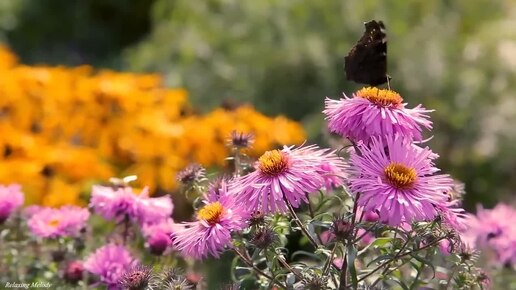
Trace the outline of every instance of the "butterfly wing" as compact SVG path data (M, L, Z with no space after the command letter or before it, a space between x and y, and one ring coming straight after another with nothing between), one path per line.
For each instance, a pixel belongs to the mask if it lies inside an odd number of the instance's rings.
M366 23L365 24L366 31L354 47L353 47L345 58L345 70L347 79L359 83L368 84L374 86L382 84L387 81L387 43L384 23L374 20Z

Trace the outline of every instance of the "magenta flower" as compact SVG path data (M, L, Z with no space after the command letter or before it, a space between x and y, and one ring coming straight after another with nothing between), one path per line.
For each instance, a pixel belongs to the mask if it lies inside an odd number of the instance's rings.
M85 228L87 220L89 219L90 214L87 209L75 206L64 206L58 209L56 208L42 208L33 214L31 216L28 220L28 226L32 234L38 237L45 238L70 237L78 236L81 230Z
M448 201L445 193L449 191L453 185L453 180L447 175L435 174L440 170L434 166L433 159L437 156L428 148L421 148L412 144L410 140L396 136L390 136L384 140L376 138L371 139L370 147L359 144L360 155L353 149L350 158L351 172L349 188L355 196L360 193L358 204L364 207L364 211L375 211L379 216L381 222L394 226L415 221L429 220L435 218L438 213L436 206L443 206Z
M324 182L323 187L326 191L330 191L334 188L342 186L347 175L345 168L346 165L342 158L341 158L334 153L336 152L329 149L320 149L316 146L309 146L305 147L301 147L295 150L291 150L287 147L284 148L285 152L287 150L293 154L297 155L306 162L314 166L317 174L321 176Z
M125 272L138 264L125 247L113 244L108 244L98 249L93 253L89 255L83 265L85 270L99 277L100 282L107 285L108 289L115 290L119 290L117 283Z
M470 216L468 223L469 228L464 233L477 248L486 248L490 249L495 253L496 257L493 261L501 265L516 265L516 227L514 221L516 221L516 209L506 204L498 204L494 209L485 209L479 207L475 216Z
M159 223L168 219L172 215L173 209L173 204L171 199L169 196L153 197L149 197L147 188L145 188L143 192L139 195L138 202L138 212L137 219L140 224L151 223Z
M96 213L109 220L113 220L120 221L126 216L133 218L138 217L139 211L139 205L137 201L138 197L133 191L131 187L120 187L116 188L96 185L93 187L90 202L90 206L94 209Z
M448 227L457 231L463 231L468 228L467 221L468 215L464 209L459 206L459 200L453 200L448 202L435 205L438 212L442 219L443 224L447 225Z
M84 268L83 263L80 261L75 260L70 262L69 262L64 270L63 277L65 281L71 284L75 284L81 280L82 280L83 276Z
M106 219L119 222L127 217L141 224L146 223L159 222L160 220L168 218L172 214L173 206L171 199L167 196L164 197L152 198L148 196L148 188L144 188L140 194L135 193L131 187L126 186L117 188L101 186L93 186L92 195L90 202L90 206L99 214Z
M146 224L142 226L142 231L146 239L146 242L151 252L156 255L161 255L168 249L172 246L172 237L175 231L178 226L171 218L169 218L155 224Z
M433 110L426 110L420 105L412 109L405 108L402 97L397 93L391 90L381 89L374 87L367 87L359 90L353 94L353 98L349 98L345 96L339 100L334 100L327 98L324 113L328 122L329 130L355 142L362 141L367 144L371 137L382 137L397 134L406 138L414 140L422 140L421 132L423 127L427 129L432 129L432 124L427 114Z
M7 186L0 185L0 224L4 222L16 209L23 205L24 201L24 196L21 190L21 186L17 184L12 184Z
M320 149L316 146L293 148L286 147L282 150L274 150L265 152L258 160L255 171L236 179L231 185L231 190L238 193L240 201L244 202L251 210L265 213L278 212L287 212L286 200L295 208L299 207L302 202L308 202L307 195L324 187L341 186L344 175L343 169L344 163L334 153L325 149Z
M250 216L246 205L238 203L234 196L228 192L226 181L222 181L211 188L205 198L204 205L197 213L197 221L184 223L179 226L173 237L174 246L185 256L197 259L202 259L210 255L218 258L225 247L231 245L231 233L237 231L244 229L247 225L247 220Z

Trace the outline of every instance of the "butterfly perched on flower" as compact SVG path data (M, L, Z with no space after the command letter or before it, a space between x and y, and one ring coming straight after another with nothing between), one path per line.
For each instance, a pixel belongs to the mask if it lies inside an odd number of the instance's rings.
M389 77L387 74L387 40L385 31L385 27L382 21L377 21L373 20L364 23L366 30L362 36L345 58L345 70L347 79L359 83L374 86L380 85L388 81Z

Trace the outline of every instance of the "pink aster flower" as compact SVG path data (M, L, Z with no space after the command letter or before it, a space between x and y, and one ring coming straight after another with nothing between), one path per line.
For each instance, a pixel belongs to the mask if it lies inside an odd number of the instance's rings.
M355 142L362 141L365 143L369 143L371 137L382 137L397 134L406 138L416 140L422 140L421 132L423 127L427 129L432 129L432 124L427 114L433 110L427 110L420 105L412 109L406 108L402 98L399 94L391 90L381 89L374 87L366 87L354 93L353 98L349 98L345 96L339 100L334 100L327 98L324 112L330 131L338 134Z
M391 136L384 139L373 138L369 147L359 143L360 154L353 150L350 157L351 173L349 188L355 196L360 193L358 204L364 207L364 211L375 211L379 216L381 222L394 226L415 221L429 220L435 218L438 213L436 206L445 204L447 200L446 194L452 187L453 181L448 175L436 174L439 170L434 164L433 159L437 156L428 148L421 148L412 144L410 140L396 136Z
M167 219L172 215L173 209L173 204L171 199L169 196L153 197L149 197L147 188L145 188L143 192L139 195L138 202L139 203L138 210L138 220L140 224L149 223L159 223Z
M24 196L21 190L21 186L17 184L12 184L7 186L0 185L0 224L4 222L16 209L23 205L24 201Z
M274 150L265 152L258 160L255 171L236 179L231 186L233 191L238 193L240 199L252 210L265 213L278 212L287 212L286 200L295 208L299 207L302 202L308 202L307 195L324 187L338 186L342 184L344 163L332 152L325 149L319 149L316 145L307 147L291 148L286 147L282 150Z
M234 195L228 192L227 184L224 180L212 186L205 198L204 205L197 213L197 221L184 223L180 225L173 236L173 241L174 245L183 255L197 259L202 259L210 255L218 258L225 247L231 245L231 233L246 228L249 215L247 206L237 202Z
M115 188L95 185L97 186L93 186L92 195L90 202L90 206L99 214L106 219L120 222L123 218L127 217L142 224L144 223L159 222L159 220L168 218L172 214L173 206L171 199L167 196L164 197L152 198L148 196L148 188L144 188L140 194L135 193L131 187L127 186Z
M146 224L142 226L142 231L146 239L146 242L151 252L156 255L161 255L168 249L172 246L172 237L175 231L178 226L171 218L169 218L154 224Z
M447 225L448 227L457 231L462 231L466 230L468 226L467 223L468 214L464 209L459 206L459 200L453 200L447 202L435 205L436 208L439 214L442 219L443 224Z
M78 236L81 230L85 228L87 220L89 219L90 214L87 209L75 206L64 206L58 209L56 208L42 208L33 214L28 221L28 226L32 234L38 237L45 238L70 237Z
M320 149L316 146L312 146L300 147L296 150L290 150L292 149L284 146L284 151L288 151L292 154L297 155L306 162L314 166L317 174L321 176L323 180L323 186L327 191L331 191L334 188L342 186L347 175L345 171L346 169L346 165L342 158L336 155L335 151L328 149Z
M100 282L107 285L108 289L115 290L119 290L117 283L126 271L136 266L138 263L131 255L125 247L113 244L108 244L98 249L93 253L89 255L83 265L85 270L99 277Z
M94 185L92 191L90 202L90 206L94 209L96 213L109 220L114 220L119 221L126 216L128 216L135 219L138 215L139 211L136 193L133 192L132 188L127 186L114 188L104 186Z
M504 265L516 265L516 227L514 221L516 221L516 209L506 204L498 204L494 209L485 209L479 207L475 216L470 216L468 223L469 229L465 231L465 235L468 236L470 241L478 248L488 248L494 251L496 256L495 262Z

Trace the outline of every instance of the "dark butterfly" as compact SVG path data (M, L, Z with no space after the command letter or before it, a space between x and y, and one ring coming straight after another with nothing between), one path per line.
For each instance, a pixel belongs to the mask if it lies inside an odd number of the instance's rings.
M366 31L354 47L353 47L345 58L345 70L347 79L355 82L375 86L382 84L388 81L387 68L387 40L385 31L385 27L382 21L377 21L373 20L365 23Z

